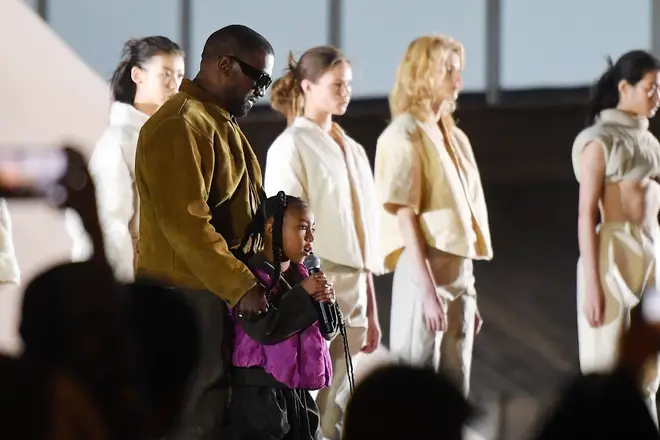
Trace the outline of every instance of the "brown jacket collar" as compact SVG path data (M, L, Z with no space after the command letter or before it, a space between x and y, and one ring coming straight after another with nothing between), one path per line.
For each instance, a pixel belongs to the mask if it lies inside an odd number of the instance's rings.
M183 79L183 80L180 86L179 91L185 93L194 98L198 100L209 104L214 106L226 119L236 123L235 117L232 115L225 109L217 105L213 97L207 92L197 83L193 80Z

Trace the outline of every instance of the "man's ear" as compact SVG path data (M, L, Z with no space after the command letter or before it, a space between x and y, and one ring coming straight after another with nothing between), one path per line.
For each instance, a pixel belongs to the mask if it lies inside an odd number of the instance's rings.
M220 57L218 60L218 67L221 73L222 72L226 77L230 74L233 67L234 63L232 60L226 57Z

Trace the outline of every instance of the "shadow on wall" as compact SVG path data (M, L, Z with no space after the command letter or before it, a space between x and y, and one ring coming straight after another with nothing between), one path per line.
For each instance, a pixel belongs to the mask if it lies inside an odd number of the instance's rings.
M64 141L76 142L88 154L106 126L109 103L109 94L106 82L80 60L55 32L21 0L3 0L0 16L0 40L12 43L2 45L0 52L1 58L12 62L0 64L0 142L0 148L52 148ZM11 201L9 205L13 223L14 242L20 266L23 285L45 267L70 257L70 242L64 228L63 215L38 201ZM14 351L19 347L16 331L21 288L3 286L0 295L0 350Z

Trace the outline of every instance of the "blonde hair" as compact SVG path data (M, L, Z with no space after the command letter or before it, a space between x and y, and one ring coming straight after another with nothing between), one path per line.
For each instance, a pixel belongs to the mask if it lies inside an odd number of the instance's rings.
M438 84L436 80L438 69L442 69L446 75L447 64L452 54L457 54L462 68L464 64L464 48L461 43L448 36L434 34L417 38L410 43L397 69L394 85L389 97L390 110L393 117L408 112L418 119L423 120L427 118L432 109ZM455 124L451 115L455 108L455 102L446 102L440 104L444 107L442 119L449 126Z
M296 61L291 51L289 55L288 65L283 76L274 82L271 89L271 107L285 116L289 124L297 116L302 115L304 108L304 96L301 83L304 79L315 83L328 71L338 64L344 62L348 62L347 58L337 49L331 46L318 46L308 50Z

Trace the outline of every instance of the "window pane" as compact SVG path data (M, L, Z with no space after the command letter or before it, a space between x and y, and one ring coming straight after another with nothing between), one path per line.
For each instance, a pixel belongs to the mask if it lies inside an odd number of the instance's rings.
M414 38L434 32L450 35L463 43L466 49L466 68L464 74L464 88L470 91L482 91L485 87L485 0L452 1L410 0L403 2L390 2L379 0L361 0L351 1L345 0L343 4L343 28L342 41L346 54L352 59L354 66L354 93L355 97L387 96L393 84L396 68L408 45Z
M507 88L523 88L545 86L570 86L590 84L606 69L606 55L614 58L631 49L650 49L651 39L651 1L632 2L628 0L556 0L549 2L522 0L507 0L502 2L503 11L502 60L502 87Z
M107 1L85 0L49 0L48 6L49 23L53 28L81 58L105 79L109 79L117 64L124 43L127 39L152 35L162 35L179 42L179 0L117 0Z

